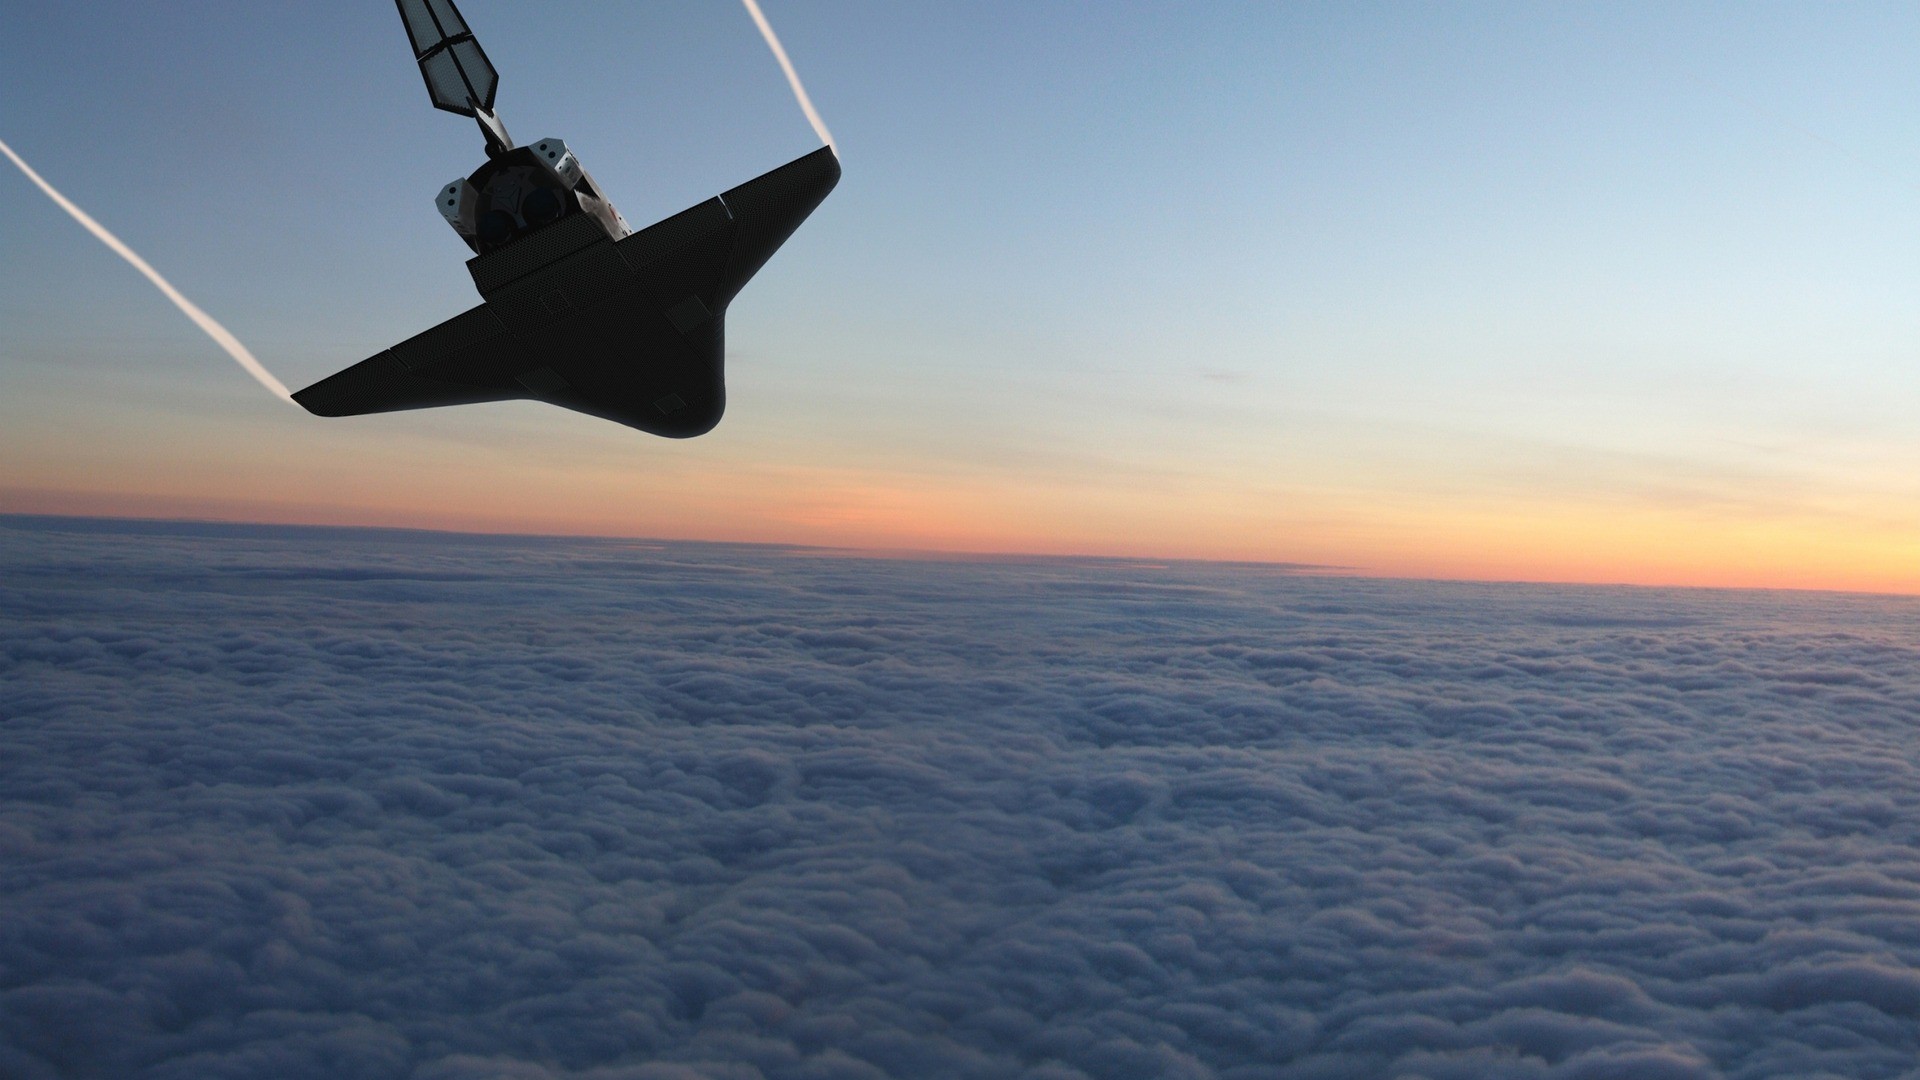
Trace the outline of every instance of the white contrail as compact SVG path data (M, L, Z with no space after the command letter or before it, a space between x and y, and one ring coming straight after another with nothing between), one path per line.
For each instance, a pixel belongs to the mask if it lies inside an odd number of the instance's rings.
M745 6L767 42L784 72L795 96L805 115L821 140L837 154L837 145L811 101L792 63L768 21L755 0L742 0Z
M293 400L288 388L271 374L232 333L186 298L135 252L54 188L2 141L0 151L49 197L99 240L134 267L159 289L166 297L268 390L289 402Z

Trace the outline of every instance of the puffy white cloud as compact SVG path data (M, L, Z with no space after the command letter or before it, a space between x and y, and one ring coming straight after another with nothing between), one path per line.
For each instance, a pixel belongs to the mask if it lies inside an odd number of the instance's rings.
M0 1076L486 1078L641 1080L903 1077L1920 1077L1920 602L1864 597L1438 584L1315 578L1242 567L1084 562L898 563L777 549L0 519Z

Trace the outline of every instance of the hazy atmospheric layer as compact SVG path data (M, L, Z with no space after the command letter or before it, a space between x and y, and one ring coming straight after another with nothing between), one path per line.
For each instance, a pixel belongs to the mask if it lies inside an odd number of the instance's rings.
M775 549L234 528L126 526L0 519L0 1076L480 1078L1173 1077L1914 1077L1920 1054L1920 602L1859 597L1400 583L1317 578L1229 565L887 562Z

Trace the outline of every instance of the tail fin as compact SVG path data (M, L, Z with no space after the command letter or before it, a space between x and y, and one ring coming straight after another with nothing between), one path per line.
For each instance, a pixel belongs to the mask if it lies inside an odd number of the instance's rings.
M492 111L499 76L451 0L396 0L419 66L435 107L470 117L476 116L478 110Z

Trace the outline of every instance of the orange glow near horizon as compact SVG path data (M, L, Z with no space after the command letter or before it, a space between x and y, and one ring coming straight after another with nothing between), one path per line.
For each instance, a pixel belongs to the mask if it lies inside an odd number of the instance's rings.
M1920 595L1920 533L1907 522L1839 522L1811 517L1730 517L1664 508L1610 508L1521 501L1454 507L1408 499L1361 504L1349 496L1304 496L1267 503L1196 495L1145 499L1119 490L997 486L975 477L928 478L793 467L757 469L719 481L702 469L682 475L651 473L642 480L588 474L448 475L431 491L374 488L350 481L304 487L300 498L241 484L216 497L187 485L159 484L142 491L0 487L0 512L435 529L457 531L789 544L890 553L1089 556L1309 564L1338 573L1407 578L1822 590Z
M1181 459L1166 436L1127 443L1020 443L1021 433L995 432L971 451L904 437L883 461L858 443L834 445L810 425L788 430L752 415L690 444L644 439L616 427L578 424L534 406L486 407L351 423L292 422L260 402L218 423L189 428L133 408L34 412L0 433L0 512L65 514L784 544L887 553L1084 556L1303 564L1376 577L1920 593L1920 497L1903 477L1851 467L1811 475L1729 470L1704 461L1547 453L1538 446L1372 429L1326 433L1294 422L1263 442L1197 444Z

